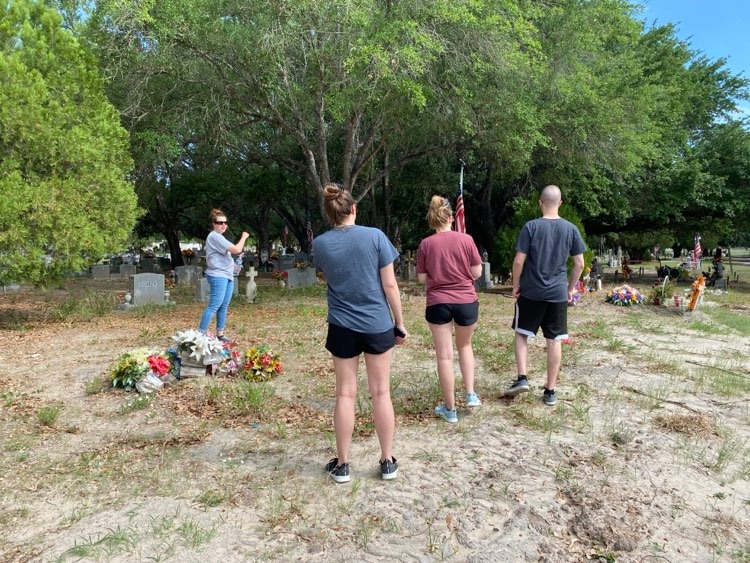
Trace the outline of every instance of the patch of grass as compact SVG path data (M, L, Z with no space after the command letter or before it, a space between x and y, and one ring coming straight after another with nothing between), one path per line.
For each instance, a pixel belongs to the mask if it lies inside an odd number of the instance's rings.
M610 352L629 352L634 351L636 347L632 345L617 337L612 336L606 339L605 349Z
M167 331L165 327L155 327L153 328L148 328L142 329L138 337L139 345L153 345L153 342L163 340L168 336Z
M217 506L223 503L228 498L225 494L215 490L211 489L205 491L195 499L197 503L203 506L208 508Z
M121 404L119 410L120 414L128 414L136 411L145 409L151 406L154 400L154 395L150 394L143 395L139 394L133 397L128 399Z
M423 374L415 379L411 380L394 375L391 380L391 393L395 415L411 416L422 415L426 413L431 413L434 406L443 396L436 375L425 370Z
M67 556L80 557L88 557L99 559L105 556L109 558L125 553L132 553L137 545L138 533L134 528L128 528L124 529L118 526L114 529L107 529L106 533L95 538L89 537L83 540L79 543L77 539L73 547L64 552L61 558L64 560Z
M705 313L715 322L736 331L743 336L750 336L750 316L735 312L725 307L716 307L712 308L704 308Z
M92 291L87 291L84 295L77 297L72 297L49 307L45 312L45 319L49 322L76 322L87 321L92 318L104 316L113 312L117 301L116 296L110 293L104 293Z
M216 536L216 527L206 528L190 519L185 519L176 530L177 534L181 537L182 544L191 549L196 549L202 545L212 540Z
M38 422L44 426L50 427L54 425L59 417L61 410L61 406L56 405L42 407L37 413L37 418Z
M692 323L688 324L687 329L691 330L705 334L713 334L717 331L717 327L708 323L701 321L693 321Z
M232 405L240 415L267 415L275 409L271 409L271 400L274 395L274 389L264 382L258 383L242 380L235 386L232 398Z
M707 382L712 390L720 395L729 397L738 396L743 396L750 391L750 378L742 373L738 373L729 368L717 367L704 367L704 383Z
M102 392L111 386L111 384L108 379L102 376L95 376L95 377L86 382L84 388L84 393L87 395L93 395L98 394Z

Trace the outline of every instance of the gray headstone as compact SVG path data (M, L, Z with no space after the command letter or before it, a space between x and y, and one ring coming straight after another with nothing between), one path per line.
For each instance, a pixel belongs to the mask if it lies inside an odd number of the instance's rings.
M482 262L482 273L480 277L475 281L475 287L478 289L489 289L493 287L493 282L491 277L490 268L490 262Z
M128 278L137 274L137 269L135 265L131 264L123 264L119 266L119 271L122 277Z
M246 299L250 302L254 302L257 295L257 285L255 281L255 277L257 277L257 273L252 265L245 274L248 279L245 289L245 293Z
M171 269L171 259L164 257L157 257L156 261L158 266L161 270L162 271L167 271Z
M309 268L302 270L295 268L288 271L287 286L290 289L313 286L317 283L317 279L314 267L309 267Z
M201 266L195 265L190 265L186 266L179 266L174 269L174 271L177 277L177 285L187 285L191 286L195 285L197 279L203 276L203 270Z
M282 271L286 271L290 270L294 267L295 259L294 255L288 254L280 256L278 264L278 268Z
M210 287L207 278L201 276L196 282L194 286L196 289L196 299L199 301L208 303L210 296ZM233 287L233 296L238 296L239 293L238 286L239 285L237 277L235 277Z
M110 276L110 266L107 264L96 264L91 267L92 278L96 280L108 280Z
M208 303L210 295L210 288L208 280L204 277L198 278L195 283L196 293L196 299L199 301Z
M132 305L137 306L150 303L157 304L165 304L164 287L164 276L160 274L145 273L135 275L130 278L131 282Z

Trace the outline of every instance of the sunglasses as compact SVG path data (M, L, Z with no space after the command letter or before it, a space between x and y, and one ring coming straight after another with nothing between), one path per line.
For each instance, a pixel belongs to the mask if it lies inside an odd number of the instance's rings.
M221 225L226 225L229 223L226 221L214 221L214 224Z

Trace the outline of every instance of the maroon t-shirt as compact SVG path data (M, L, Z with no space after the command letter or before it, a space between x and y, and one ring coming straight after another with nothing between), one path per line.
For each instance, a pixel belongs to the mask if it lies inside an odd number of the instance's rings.
M472 237L467 234L451 231L446 231L431 235L422 241L419 247L417 258L416 273L427 273L427 306L444 303L457 304L473 303L477 298L470 266L481 264L481 258Z

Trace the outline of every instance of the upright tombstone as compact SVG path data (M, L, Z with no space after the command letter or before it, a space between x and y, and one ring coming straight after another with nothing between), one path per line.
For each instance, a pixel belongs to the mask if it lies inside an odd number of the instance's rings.
M154 270L154 266L155 262L153 257L149 256L144 256L146 257L141 257L140 262L141 271L147 273L152 273Z
M148 304L154 304L163 305L168 303L165 298L164 279L164 275L151 273L133 275L130 279L130 292L132 296L132 304L136 306Z
M245 295L248 302L254 302L257 295L257 285L254 278L258 275L253 266L250 267L245 274L248 279L247 284L245 290Z
M493 286L493 282L491 277L490 268L490 262L482 262L482 272L479 278L475 282L475 287L478 289L491 289Z
M279 257L278 268L281 271L288 271L294 268L295 260L294 255L288 254L284 254Z
M135 265L131 264L121 264L119 267L120 276L127 279L137 274L137 269Z
M97 280L106 280L110 279L110 266L107 264L95 264L91 267L92 279Z
M203 268L197 265L189 265L185 266L179 266L173 269L177 277L177 284L181 286L194 286L196 282L203 274Z
M195 280L196 300L208 303L210 295L210 287L208 281L204 276Z
M289 289L308 287L316 285L317 281L315 270L312 266L304 269L294 268L288 271L288 276L286 282Z

